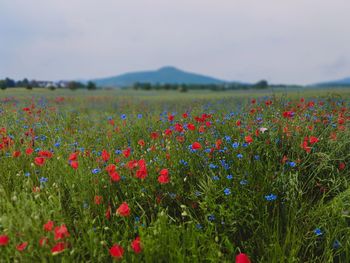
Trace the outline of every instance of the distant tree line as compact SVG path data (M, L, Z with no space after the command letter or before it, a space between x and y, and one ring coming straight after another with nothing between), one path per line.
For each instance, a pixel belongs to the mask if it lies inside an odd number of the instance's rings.
M17 81L9 78L4 78L6 79L0 79L0 89L5 90L3 89L12 88L24 88L28 89L39 88L47 88L51 90L55 90L57 88L66 88L71 90L84 89L93 90L97 89L97 87L95 83L91 81L90 81L86 84L76 81L61 81L57 83L49 81L45 81L29 80L26 78L22 80Z
M258 89L266 89L270 86L266 80L262 80L255 84L234 83L206 84L159 84L143 83L137 82L131 87L136 90L177 90L181 92L185 92L189 90L205 90L220 91L235 90Z

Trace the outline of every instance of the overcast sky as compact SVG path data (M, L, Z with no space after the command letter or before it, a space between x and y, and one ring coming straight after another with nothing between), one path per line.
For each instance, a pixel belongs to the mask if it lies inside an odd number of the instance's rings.
M302 84L342 78L350 76L350 0L0 0L0 79L7 76L17 79L23 78L52 80L67 79L84 79L117 75L129 71L156 69L165 65L171 65L190 71L205 74L226 80L236 80L254 82L264 78L275 83L295 83Z

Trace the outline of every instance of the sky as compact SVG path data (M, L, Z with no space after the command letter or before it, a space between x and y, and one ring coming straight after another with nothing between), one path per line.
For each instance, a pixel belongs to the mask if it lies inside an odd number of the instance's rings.
M158 69L163 66L174 66L184 70L204 74L226 80L235 81L254 82L265 79L273 83L308 84L329 80L350 77L350 0L345 0L0 0L0 78L8 77L19 79L26 77L30 79L49 80L90 79L117 75L127 72Z

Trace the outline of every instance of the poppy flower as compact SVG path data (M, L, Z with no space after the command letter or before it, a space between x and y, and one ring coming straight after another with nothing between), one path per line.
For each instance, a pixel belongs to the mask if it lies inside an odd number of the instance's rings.
M127 203L125 202L123 202L118 208L116 211L117 214L123 217L129 216L130 214L130 209Z
M95 204L100 205L103 199L103 197L101 196L95 196L94 199Z
M124 150L123 149L123 154L125 158L128 158L130 156L131 150L132 149L128 148Z
M71 161L76 161L79 153L77 152L73 153L71 153L68 160Z
M196 126L191 123L188 123L187 126L188 129L192 131L193 131L197 128L194 127Z
M39 151L38 154L39 157L52 158L53 155L52 152L48 151Z
M253 142L253 138L249 135L247 136L245 136L245 142L248 143L252 143Z
M39 242L39 246L42 247L48 244L48 240L49 241L47 237L43 237L41 238L40 238Z
M6 246L9 242L9 237L6 235L0 235L0 246Z
M121 178L119 174L115 171L114 171L109 174L112 181L116 182L120 181Z
M25 250L28 244L28 242L24 242L16 246L16 248L18 251L22 251Z
M16 158L20 156L21 154L21 152L19 151L14 151L12 155L15 159Z
M110 154L104 149L102 152L101 156L104 161L107 162L110 158Z
M158 178L158 182L162 184L165 184L169 182L170 180L169 181L168 169L162 169L160 172L160 176Z
M62 252L67 248L67 244L63 242L60 242L56 244L54 245L56 246L52 247L51 251L52 255L56 255Z
M25 152L27 156L28 155L30 155L35 151L31 148L27 148Z
M71 167L76 170L77 168L78 170L79 163L76 161L71 161L70 164Z
M122 258L124 253L124 249L119 245L118 244L114 244L110 249L109 252L111 256L118 259Z
M141 139L138 141L138 143L142 148L145 144L145 141Z
M45 162L45 158L41 157L37 157L34 159L34 163L38 166L43 166Z
M195 150L201 149L202 147L200 143L198 142L194 142L192 145L192 149Z
M139 236L137 237L132 241L131 246L131 247L136 254L142 253L141 252L142 250L141 245L141 241Z
M60 226L55 227L54 232L54 238L55 240L59 240L65 238L65 237L69 237L70 235L66 226L64 225L66 224L63 224Z
M48 231L52 231L54 225L54 221L49 220L48 222L44 224L43 228L45 229L43 230L50 232Z
M340 171L341 170L344 170L346 166L347 165L343 162L340 162L338 167Z
M237 255L236 258L235 262L238 263L249 263L251 262L249 258L246 254L242 253L241 253Z

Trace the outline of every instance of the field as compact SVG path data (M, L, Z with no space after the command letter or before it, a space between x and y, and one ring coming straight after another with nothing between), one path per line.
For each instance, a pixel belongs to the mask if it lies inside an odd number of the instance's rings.
M241 254L236 262L244 262L244 254L253 262L350 262L350 90L275 91L224 92L220 93L206 92L77 91L8 89L0 92L0 262L235 262L236 255Z

